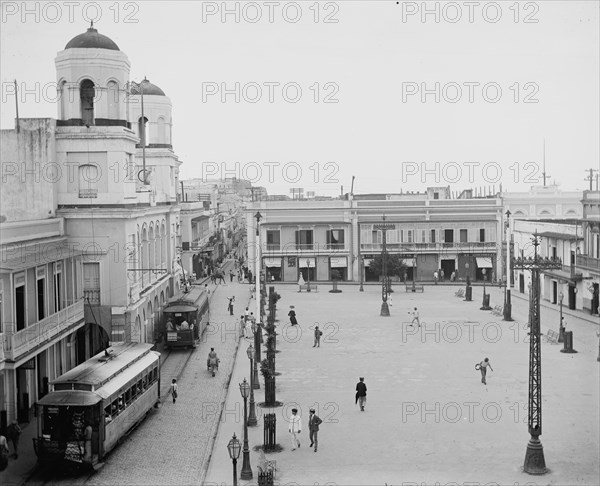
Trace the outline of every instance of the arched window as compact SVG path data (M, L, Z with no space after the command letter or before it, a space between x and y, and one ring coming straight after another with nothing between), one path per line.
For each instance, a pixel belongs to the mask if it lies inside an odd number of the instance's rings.
M81 117L83 124L89 126L94 124L94 104L95 90L94 83L90 80L83 80L80 86Z
M99 177L98 166L87 164L79 166L79 198L97 198L98 191L97 184Z
M145 146L147 146L149 141L148 132L148 119L145 117L140 117L138 121L138 135L140 139L140 145Z
M113 81L110 81L107 86L108 118L112 120L119 120L119 91L117 83Z
M157 143L165 144L168 143L166 137L166 123L164 118L163 117L159 117L157 121L157 136L158 138Z

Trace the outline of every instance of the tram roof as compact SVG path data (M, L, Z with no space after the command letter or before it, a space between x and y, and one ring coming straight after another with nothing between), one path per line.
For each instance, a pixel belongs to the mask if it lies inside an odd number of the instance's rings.
M186 302L194 304L198 302L203 296L203 295L207 298L203 288L194 284L187 293L183 292L180 292L176 295L168 300L167 305L172 305L178 302Z
M102 400L101 396L94 392L78 390L61 390L59 391L53 392L45 396L38 401L38 405L55 406L79 406L84 407L94 405Z
M119 343L112 346L108 349L109 354L108 358L103 351L59 377L51 383L54 385L69 384L77 385L79 387L88 385L90 391L95 391L101 387L106 383L141 359L146 355L151 354L153 359L157 359L156 354L151 352L152 344L136 343Z
M166 313L193 312L197 310L197 308L193 306L189 305L181 304L177 304L177 302L173 303L163 310Z

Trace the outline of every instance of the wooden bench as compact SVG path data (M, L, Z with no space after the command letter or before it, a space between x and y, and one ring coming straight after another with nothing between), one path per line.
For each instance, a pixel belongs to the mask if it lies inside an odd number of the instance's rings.
M412 285L406 285L406 292L424 292L424 286L422 285L415 284L414 286Z
M553 330L548 330L546 334L546 337L547 341L553 344L558 344L559 333Z
M310 283L310 291L313 292L318 292L318 285L313 283ZM302 284L304 285L299 285L299 291L297 292L301 292L303 288L306 291L308 291L308 284Z
M464 296L464 289L460 288L462 289L459 289L456 293L455 291L455 296L461 298L465 297Z

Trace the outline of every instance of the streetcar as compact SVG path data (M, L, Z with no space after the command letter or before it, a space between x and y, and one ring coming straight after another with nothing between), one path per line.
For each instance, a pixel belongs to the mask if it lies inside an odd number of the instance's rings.
M36 405L38 421L37 438L33 439L35 452L41 465L52 465L65 464L94 467L118 444L121 439L137 425L160 400L160 353L152 350L153 344L119 343L98 354L59 377L51 383L51 392L39 400Z
M162 334L165 336L164 343L166 349L173 348L179 348L196 347L207 325L209 317L209 298L208 293L198 286L191 286L187 292L183 291L169 300L163 310L162 329Z

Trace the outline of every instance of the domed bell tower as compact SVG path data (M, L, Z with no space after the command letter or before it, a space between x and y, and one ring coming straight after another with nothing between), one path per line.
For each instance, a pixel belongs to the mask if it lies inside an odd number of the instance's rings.
M57 75L57 86L59 91L58 126L127 126L127 113L126 104L127 86L130 70L130 61L113 40L95 30L93 23L86 32L78 35L68 42L63 51L59 52L55 60Z

